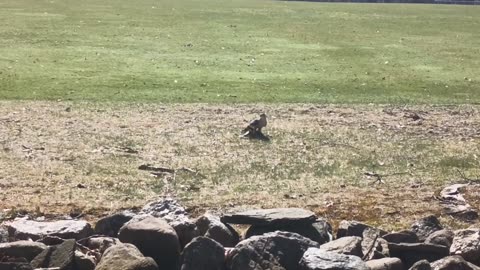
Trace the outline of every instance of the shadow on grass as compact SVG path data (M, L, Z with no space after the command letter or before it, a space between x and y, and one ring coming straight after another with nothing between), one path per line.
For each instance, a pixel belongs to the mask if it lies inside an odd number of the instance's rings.
M270 142L270 137L269 137L265 135L260 131L257 131L253 132L251 131L241 137L246 138L253 140L258 140L268 142Z

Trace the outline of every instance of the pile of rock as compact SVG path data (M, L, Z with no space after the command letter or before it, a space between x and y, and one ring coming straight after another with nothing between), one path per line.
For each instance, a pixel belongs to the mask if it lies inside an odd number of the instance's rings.
M433 215L413 223L411 230L390 233L356 221L342 221L334 237L330 224L310 211L296 208L255 210L226 214L221 217L208 213L196 219L191 219L183 207L173 200L167 199L148 204L138 213L125 211L99 219L94 228L89 223L77 220L67 220L43 222L23 219L6 222L0 227L0 250L0 270L22 269L97 270L254 270L262 269L293 270L360 270L433 269L437 270L462 269L480 269L480 229L452 231L443 229L439 221ZM242 238L230 224L245 224L250 225Z

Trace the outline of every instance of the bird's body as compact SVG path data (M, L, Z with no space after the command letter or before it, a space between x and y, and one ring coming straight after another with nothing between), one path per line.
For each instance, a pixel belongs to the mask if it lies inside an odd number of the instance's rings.
M248 134L252 135L255 133L261 133L262 128L266 127L267 125L267 119L266 114L262 113L259 119L254 120L251 122L249 124L242 132L243 134L243 136L250 135Z

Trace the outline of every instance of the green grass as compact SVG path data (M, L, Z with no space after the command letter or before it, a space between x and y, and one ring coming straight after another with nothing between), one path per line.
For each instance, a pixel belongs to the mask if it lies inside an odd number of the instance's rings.
M307 102L330 103L423 103L448 104L480 102L480 79L478 69L480 62L480 7L470 6L351 4L330 4L251 0L161 0L101 0L17 0L0 2L0 99L123 101L136 102Z

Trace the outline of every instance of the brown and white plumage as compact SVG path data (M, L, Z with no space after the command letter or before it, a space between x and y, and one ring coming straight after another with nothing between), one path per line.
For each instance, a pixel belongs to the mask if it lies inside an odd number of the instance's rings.
M260 118L252 121L253 122L250 122L248 126L242 131L243 135L244 136L248 135L251 132L261 132L261 129L267 126L267 118L266 114L262 113L261 115L260 113Z

